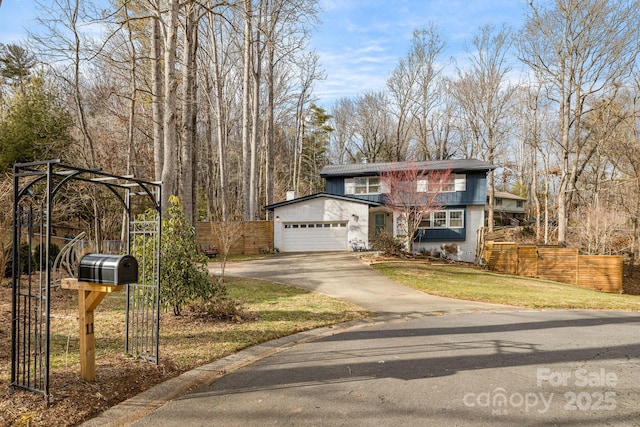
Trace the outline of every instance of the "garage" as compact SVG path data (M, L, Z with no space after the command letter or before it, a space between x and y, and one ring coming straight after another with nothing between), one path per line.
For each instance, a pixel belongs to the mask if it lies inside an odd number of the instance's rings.
M336 195L324 193L320 193L292 199L264 207L273 213L274 227L274 247L276 251L285 252L342 251L350 250L350 241L358 242L365 247L368 243L369 211L370 206L379 206L379 203L354 197Z
M323 251L340 251L348 249L348 233L347 222L328 222L300 223L296 222L283 224L283 251L290 252Z

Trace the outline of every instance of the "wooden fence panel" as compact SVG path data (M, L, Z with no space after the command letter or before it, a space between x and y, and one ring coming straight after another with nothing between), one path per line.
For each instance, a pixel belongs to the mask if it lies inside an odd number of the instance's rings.
M244 222L245 227L243 235L244 237L244 254L257 254L264 250L269 251L273 248L273 221L256 221L252 222Z
M243 227L241 232L230 250L230 254L257 254L264 250L273 250L273 221L247 221L242 223ZM198 244L205 245L218 246L216 236L214 236L213 229L210 222L198 222L197 226Z
M517 254L516 245L513 243L487 242L484 250L483 258L486 264L491 270L505 272L513 274L516 274L517 270Z
M512 273L522 276L537 277L549 280L577 285L606 292L621 292L623 276L623 258L619 256L592 256L578 255L578 250L570 248L550 247L520 246L514 243L486 242L483 256L483 260L490 270Z
M538 255L538 272L537 277L549 280L573 284L577 284L577 274L578 250L570 248L556 248L540 247L537 249Z
M533 246L517 246L517 254L518 264L517 275L521 276L532 277L537 277L538 268L537 247Z
M578 267L578 284L581 286L606 292L622 292L623 262L623 257L619 256L580 256Z

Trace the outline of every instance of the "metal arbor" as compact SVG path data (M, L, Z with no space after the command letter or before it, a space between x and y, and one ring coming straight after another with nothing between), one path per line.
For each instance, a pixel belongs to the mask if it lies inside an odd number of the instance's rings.
M56 198L67 185L75 180L88 187L99 186L106 189L122 204L126 218L123 222L123 233L124 239L121 249L129 253L135 252L141 259L139 283L126 285L126 310L125 353L158 363L160 290L161 184L141 180L131 176L116 176L97 169L85 169L63 164L58 160L41 161L14 165L13 239L12 262L12 344L11 387L24 389L43 394L49 402L49 365L50 351L51 289L54 285L53 266L49 261L52 254L53 215Z

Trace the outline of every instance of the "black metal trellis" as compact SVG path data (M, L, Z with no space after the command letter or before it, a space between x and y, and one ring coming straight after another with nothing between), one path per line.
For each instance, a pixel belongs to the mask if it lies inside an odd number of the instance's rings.
M56 196L69 182L78 181L107 188L123 205L127 219L124 223L126 240L123 246L127 253L138 252L145 263L153 263L149 268L141 264L139 283L127 285L125 353L158 363L160 299L160 251L159 244L161 237L161 184L138 179L132 176L120 176L106 173L98 169L86 169L62 164L58 159L46 161L18 164L14 166L13 245L12 258L12 344L11 387L24 389L43 394L49 400L49 369L50 349L52 266L50 260L53 226L53 210ZM150 208L144 213L140 212L141 207Z

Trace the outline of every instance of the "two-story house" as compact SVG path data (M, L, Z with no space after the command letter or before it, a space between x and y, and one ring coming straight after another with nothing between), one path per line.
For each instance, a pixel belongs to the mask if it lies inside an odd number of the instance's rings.
M388 171L417 166L421 171L450 171L448 182L442 187L439 204L440 209L431 213L423 222L414 240L414 250L440 251L443 245L456 245L458 254L448 254L459 261L475 261L476 230L484 225L487 177L487 172L495 168L492 164L473 159L423 162L368 163L324 166L319 175L326 180L326 192L288 200L264 207L273 212L274 224L274 245L280 252L337 251L368 247L370 238L376 233L382 230L398 235L397 214L385 206L385 198L381 175Z
M526 213L525 208L526 198L507 192L496 191L494 199L494 225L516 225L525 220ZM489 200L487 198L487 205L486 210L488 211Z

